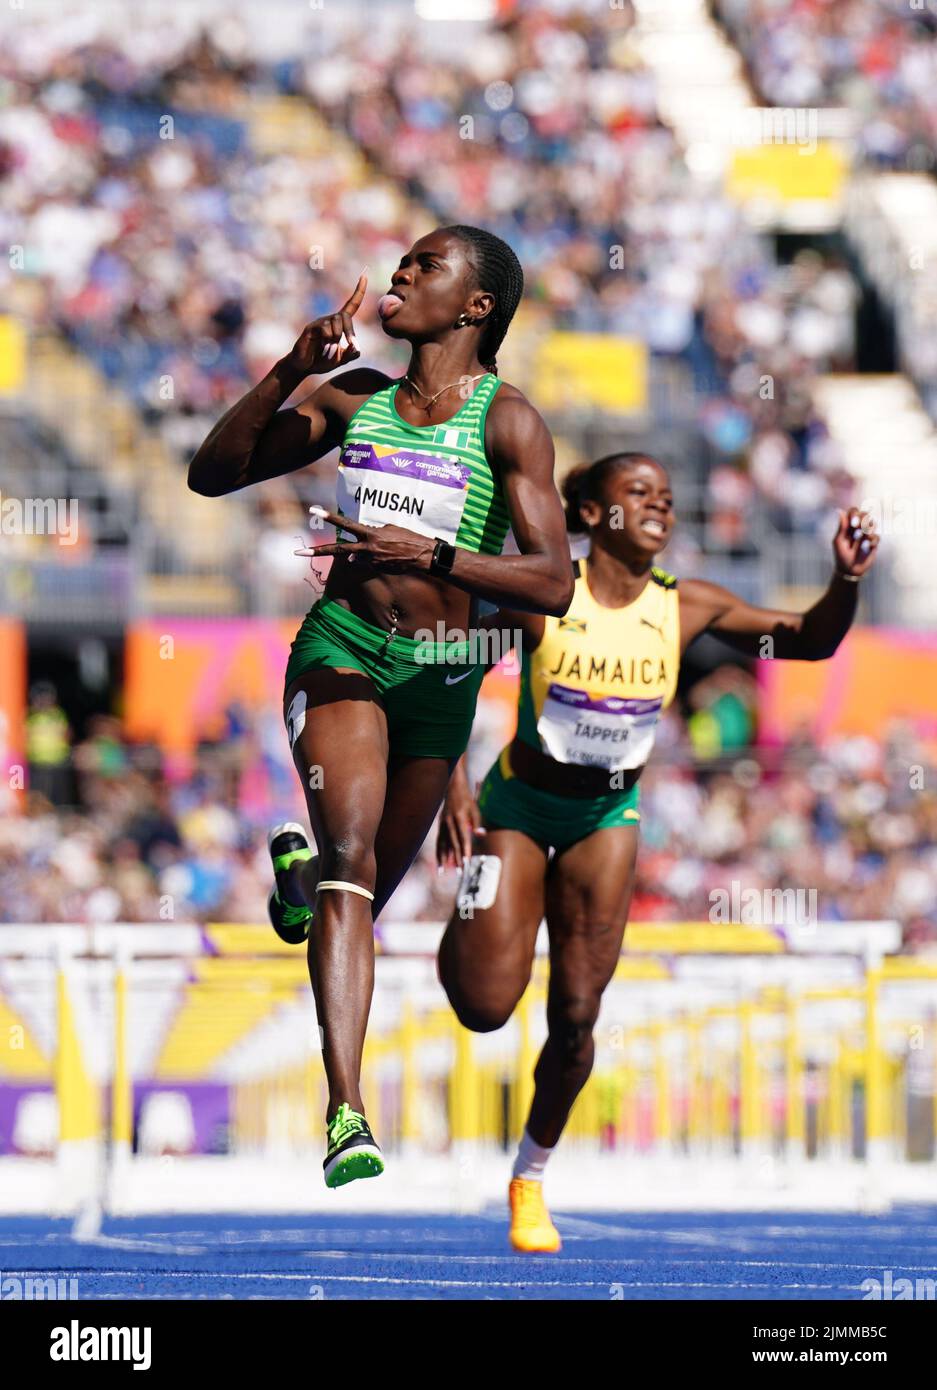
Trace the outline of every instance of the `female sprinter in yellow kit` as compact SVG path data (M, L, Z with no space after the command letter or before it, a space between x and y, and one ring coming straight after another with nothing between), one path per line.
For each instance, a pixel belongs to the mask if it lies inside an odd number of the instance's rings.
M509 1187L512 1245L522 1251L555 1251L561 1243L542 1197L543 1170L594 1063L593 1031L603 992L618 962L633 886L638 839L639 776L653 749L657 721L676 691L681 652L706 630L748 655L765 654L764 639L771 638L774 658L816 660L832 656L854 620L858 579L870 568L879 541L867 516L842 513L834 542L834 571L825 594L804 614L756 608L720 586L697 579L680 583L653 563L670 538L674 519L669 477L660 463L642 454L622 453L573 470L564 483L568 530L590 534L589 557L574 564L575 588L572 604L561 618L502 610L489 621L522 629L523 649L517 733L490 770L474 802L461 760L444 801L437 851L440 864L463 864L459 898L439 948L440 979L462 1024L475 1031L497 1030L508 1020L529 982L538 927L545 914L549 935L548 1035L535 1069L535 1092ZM483 854L473 856L473 831L484 830Z

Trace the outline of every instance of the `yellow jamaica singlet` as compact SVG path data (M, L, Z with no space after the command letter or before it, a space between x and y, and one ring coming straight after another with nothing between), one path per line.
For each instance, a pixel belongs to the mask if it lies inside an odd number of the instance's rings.
M655 567L646 586L634 603L613 609L598 604L589 590L586 560L574 562L575 586L571 605L563 617L546 616L543 638L534 652L523 652L517 737L560 763L595 766L611 771L643 767L651 754L659 715L673 699L677 684L680 651L679 606L676 578Z

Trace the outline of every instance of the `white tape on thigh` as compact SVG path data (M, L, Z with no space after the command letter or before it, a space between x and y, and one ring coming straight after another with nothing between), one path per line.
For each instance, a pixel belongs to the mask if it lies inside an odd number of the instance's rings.
M303 690L299 690L295 695L288 709L286 721L290 750L292 751L295 742L305 725L305 713L307 706L307 693Z
M499 857L491 855L474 855L464 864L458 890L457 905L460 913L466 910L483 910L491 907L495 900L501 874L502 862Z

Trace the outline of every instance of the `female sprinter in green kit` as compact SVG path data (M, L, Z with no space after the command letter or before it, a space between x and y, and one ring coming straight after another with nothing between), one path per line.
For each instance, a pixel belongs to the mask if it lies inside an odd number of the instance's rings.
M270 832L276 886L269 903L277 934L294 944L306 940L328 1084L326 1182L330 1187L383 1171L383 1158L364 1117L358 1079L374 977L373 918L390 897L420 848L468 739L484 665L472 662L478 601L543 613L563 613L573 593L563 512L553 479L553 446L544 422L517 389L497 378L495 357L523 291L518 259L502 240L474 227L452 226L425 235L403 258L377 308L386 334L412 345L408 373L400 380L360 367L322 384L293 409L279 409L306 376L338 368L358 357L352 322L366 292L364 275L341 311L308 324L290 353L216 424L190 464L189 487L213 497L299 469L339 447L338 514L321 513L352 541L317 545L302 554L335 556L323 597L312 607L293 644L286 674L284 715L319 854L312 856L303 827L292 823ZM412 634L425 630L466 633L466 641L428 646ZM510 523L520 554L500 555Z
M534 1096L510 1184L511 1242L518 1250L550 1252L561 1246L541 1193L544 1168L593 1065L593 1031L602 997L619 957L633 886L638 839L638 778L653 748L656 722L676 691L681 652L706 630L748 655L763 654L767 636L777 659L819 660L832 655L852 624L859 580L872 564L878 541L868 516L842 514L834 543L834 574L823 597L805 614L756 608L722 587L699 580L680 582L653 564L673 530L673 504L668 475L660 463L642 454L624 452L575 469L564 482L569 530L590 534L589 557L575 563L575 595L564 616L501 612L490 621L524 632L517 734L484 778L476 806L461 762L445 800L437 849L440 864L463 863L459 898L439 948L439 976L459 1020L473 1031L494 1031L508 1020L529 982L539 924L546 915L550 954L546 1041L536 1066ZM482 853L472 856L473 832L483 828Z

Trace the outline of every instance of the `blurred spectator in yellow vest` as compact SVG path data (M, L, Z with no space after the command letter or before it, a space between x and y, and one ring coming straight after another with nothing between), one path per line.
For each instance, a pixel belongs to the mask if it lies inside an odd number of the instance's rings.
M58 703L56 689L49 682L39 682L32 688L29 712L25 721L26 745L30 789L46 796L53 804L62 805L69 800L71 736L71 730L67 716Z

